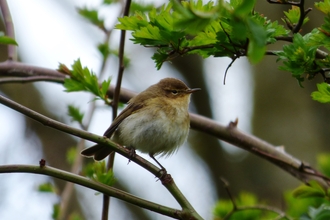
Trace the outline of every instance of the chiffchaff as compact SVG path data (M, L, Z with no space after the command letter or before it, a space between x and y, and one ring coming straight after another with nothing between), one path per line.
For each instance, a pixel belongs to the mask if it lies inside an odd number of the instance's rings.
M188 107L191 93L201 90L199 88L191 89L180 80L173 78L165 78L156 84L151 86L130 100L127 107L118 115L103 135L109 138L119 144L133 150L137 149L143 153L147 153L163 168L160 164L154 157L156 155L170 155L176 151L186 140L189 132L190 122L188 111ZM97 144L81 152L82 155L88 157L94 157L95 160L102 160L113 151L110 147Z

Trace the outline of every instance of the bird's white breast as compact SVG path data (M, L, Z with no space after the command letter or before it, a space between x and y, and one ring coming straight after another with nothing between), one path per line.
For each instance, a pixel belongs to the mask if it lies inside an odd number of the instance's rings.
M149 110L147 107L129 116L122 121L114 135L114 141L127 147L132 147L141 151L141 152L154 154L169 155L173 153L180 146L185 142L189 131L189 117L187 109L188 105L184 106L172 106L171 111L165 111L162 105L151 105Z

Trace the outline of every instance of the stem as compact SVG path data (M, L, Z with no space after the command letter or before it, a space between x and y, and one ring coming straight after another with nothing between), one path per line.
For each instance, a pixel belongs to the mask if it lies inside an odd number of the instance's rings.
M60 220L64 220L67 216L67 209L69 206L68 204L73 193L74 187L73 183L71 182L67 182L61 194L60 199L61 197L60 207L60 211L58 219ZM74 162L70 171L72 173L77 174L80 172L83 162L83 158L80 154L80 153L83 149L85 145L85 139L80 139L80 140L77 146L76 151L77 151L75 157ZM85 121L86 126L82 125L81 126L84 130L88 130L88 128L92 120L96 105L93 101L89 107Z
M0 6L6 30L6 34L7 36L13 38L11 39L15 39L15 34L14 27L10 11L6 0L0 0ZM8 45L8 60L11 61L17 61L17 54L16 45Z
M124 56L125 40L126 32L125 30L121 30L120 42L118 54L119 60L119 65L117 81L113 97L112 105L113 115L112 114L113 121L117 116L118 104L119 100L121 85L125 66L124 61ZM108 218L109 207L110 203L110 198L104 194L103 198L102 219L103 220L107 220ZM107 169L109 170L113 170L115 155L115 153L112 153L109 155ZM127 0L126 3L123 14L123 16L128 16L131 3L131 0Z
M49 118L36 112L21 105L5 97L0 95L0 102L6 106L11 108L29 117L45 125L53 128L84 139L92 141L96 143L111 147L113 150L127 158L136 163L150 172L160 179L161 172L162 173L160 169L148 161L138 155L131 157L129 150L115 143L109 139L69 126L62 123ZM178 189L173 179L170 184L165 184L165 186L173 196L179 203L184 209L185 211L190 213L198 219L198 215L189 203L189 202Z
M137 206L168 216L177 219L183 219L187 214L186 212L179 210L160 205L143 199L130 194L123 191L107 185L88 179L85 177L75 174L47 166L20 165L2 165L0 168L0 173L32 173L50 176L57 178L77 184L97 191L105 194L109 196L114 197Z

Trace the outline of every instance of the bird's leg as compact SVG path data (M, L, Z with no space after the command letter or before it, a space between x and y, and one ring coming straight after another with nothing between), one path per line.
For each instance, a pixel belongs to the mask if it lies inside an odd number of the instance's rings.
M154 156L153 154L149 153L149 155L161 168L159 172L159 174L157 174L157 176L161 181L164 185L169 183L173 180L170 174L167 174L167 172L165 168L160 164Z
M153 154L149 153L149 156L159 165L162 170L166 171L166 170L157 160L154 156Z
M136 153L135 148L131 147L126 147L129 151L129 159L128 164L131 160L131 159L135 157L136 155Z

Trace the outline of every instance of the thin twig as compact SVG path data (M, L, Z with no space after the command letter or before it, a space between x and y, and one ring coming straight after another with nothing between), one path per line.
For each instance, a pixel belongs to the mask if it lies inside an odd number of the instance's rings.
M119 65L118 72L117 81L113 98L112 104L113 120L117 117L117 112L119 100L121 85L125 66L124 61L124 56L125 42L126 32L125 30L121 30L120 42L118 54L119 60ZM109 207L110 203L110 198L104 194L103 199L102 216L102 220L107 220L108 218ZM115 153L112 153L109 155L107 168L108 170L113 169ZM131 0L126 0L126 4L123 13L123 17L128 16L131 3Z
M62 192L61 197L60 210L60 216L57 218L60 220L64 219L66 215L69 199L70 198L72 194L74 189L73 187L73 183L69 182L68 182ZM74 173L78 174L78 173L81 169L82 164L83 162L83 158L80 153L84 148L85 146L85 139L80 139L80 140L77 145L75 159L70 172ZM84 119L84 124L81 124L82 129L87 130L88 130L90 124L93 118L96 107L96 103L92 102L87 111L87 115L86 113ZM106 65L107 62L109 57L107 56L108 57L103 57L98 77L101 78L105 75ZM103 31L105 31L105 35L104 44L108 45L108 43L110 39L112 31L112 29L106 30L104 27Z
M60 212L58 218L59 220L63 220L66 219L68 209L69 205L68 204L73 193L74 187L73 183L71 182L67 182L61 194L60 199L61 197L60 208ZM83 162L83 158L80 154L80 152L84 149L85 145L85 139L80 139L80 140L77 145L76 149L76 153L73 165L72 166L70 172L76 174L78 174L81 169ZM82 129L87 130L92 120L96 106L96 102L92 102L88 109L87 113L85 117L85 124L81 125Z
M6 35L11 38L14 39L15 39L15 34L14 27L10 11L6 0L0 0L0 6L6 30ZM17 50L16 45L8 45L8 60L11 61L17 61Z
M162 173L160 169L148 161L137 155L131 158L130 150L115 143L109 139L102 136L99 136L86 131L75 128L54 120L34 111L11 100L1 95L0 96L0 103L21 113L43 124L44 125L81 138L109 147L113 150L127 158L136 163L142 167L147 170L159 179ZM178 188L175 183L173 179L170 183L163 184L167 189L173 196L183 209L191 215L196 219L202 219L198 214L193 208L189 202Z
M304 2L306 0L300 0L300 2L298 6L300 10L300 15L298 23L296 24L292 31L294 33L298 33L300 30L303 24L305 17L307 13L305 15Z
M22 165L2 165L0 168L0 173L31 173L45 175L50 176L74 183L97 191L105 194L109 196L114 197L129 203L149 210L167 216L177 219L182 219L187 216L190 216L192 220L197 218L189 213L181 210L175 209L151 202L130 194L126 192L104 184L88 179L85 177L48 166L44 166Z

